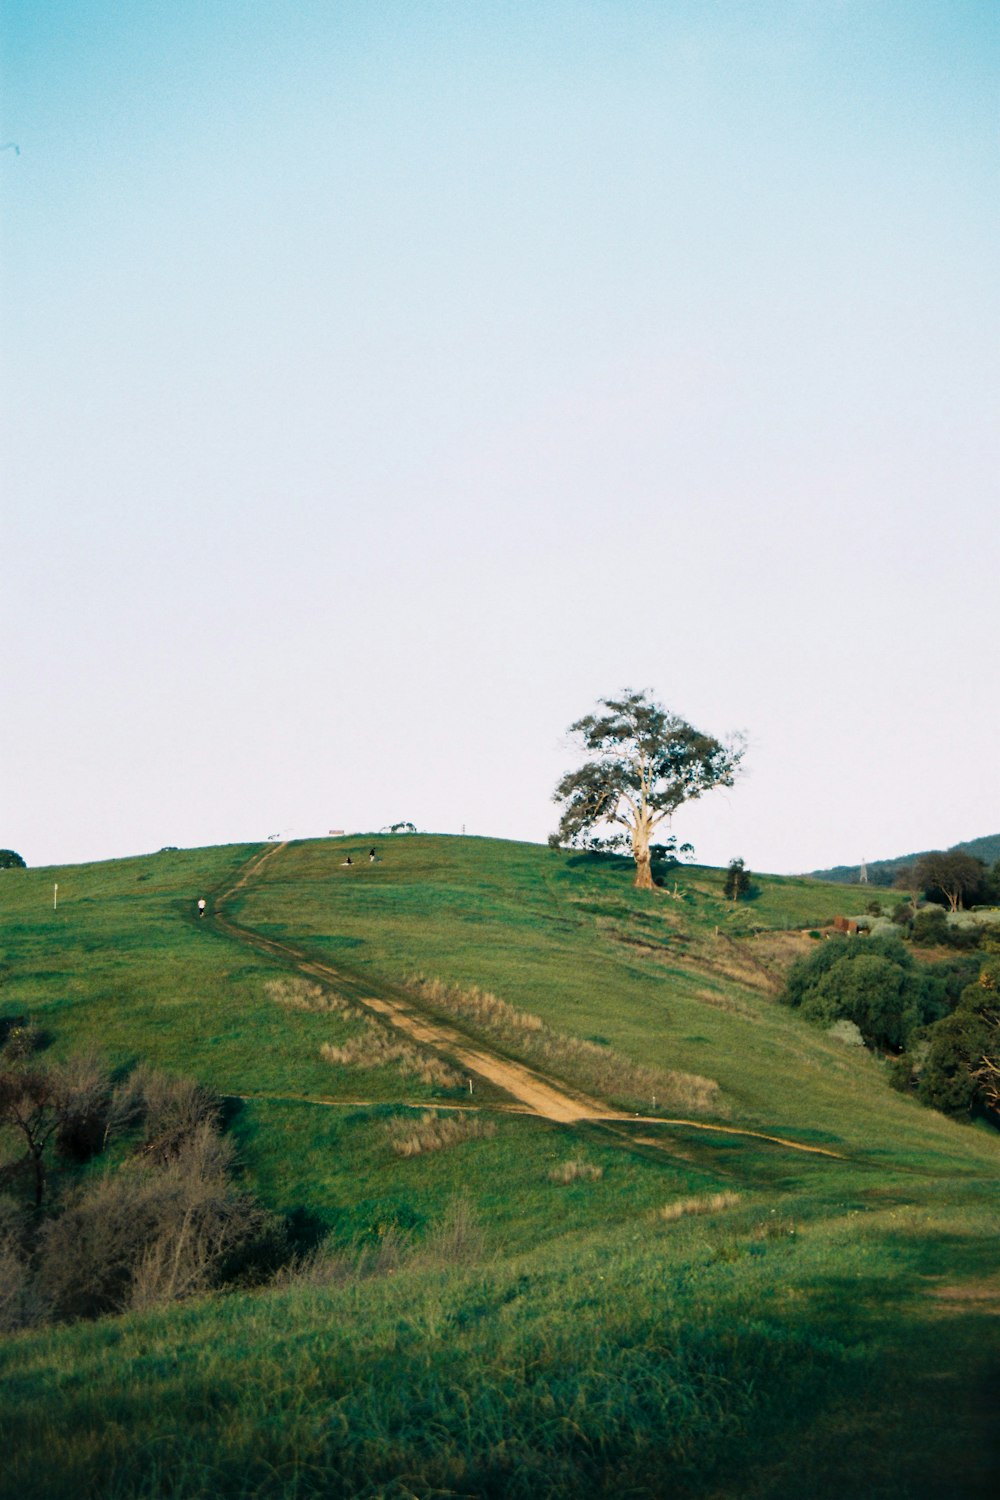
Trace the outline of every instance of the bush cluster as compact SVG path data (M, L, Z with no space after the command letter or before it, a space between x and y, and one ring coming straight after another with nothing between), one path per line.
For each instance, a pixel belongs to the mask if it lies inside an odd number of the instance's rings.
M900 1053L909 1047L921 1029L945 1017L952 1010L970 971L963 962L932 966L921 964L897 936L879 934L863 939L836 936L796 961L790 970L781 999L807 1017L829 1028L839 1021L853 1021L868 1045L885 1052Z
M171 1078L140 1067L116 1081L90 1056L47 1067L9 1054L0 1057L0 1122L13 1157L0 1168L2 1184L13 1191L0 1198L0 1333L44 1321L83 1318L168 1302L235 1281L250 1282L270 1273L286 1253L284 1224L238 1188L232 1144L222 1133L220 1101L192 1080ZM81 1164L104 1156L81 1174Z
M917 1077L918 1096L926 1103L947 1113L982 1113L996 1121L1000 1116L1000 958L987 958L982 964L977 979L963 988L956 1010L933 1028L926 1055Z
M915 1090L922 1102L950 1114L978 1114L1000 1122L1000 957L955 956L934 964L921 963L898 938L871 937L867 939L833 938L792 965L781 999L838 1036L853 1024L866 1044L890 1055L890 1083L901 1090Z

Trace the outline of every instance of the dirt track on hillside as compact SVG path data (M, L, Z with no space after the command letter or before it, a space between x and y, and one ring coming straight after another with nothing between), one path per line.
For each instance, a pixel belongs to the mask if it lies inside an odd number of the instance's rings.
M381 996L355 994L359 979L309 955L292 944L269 937L234 921L225 912L224 905L259 876L264 867L282 853L287 843L274 844L250 860L234 883L214 897L209 914L215 925L229 937L275 956L309 977L336 984L350 983L353 1000L426 1048L444 1054L471 1075L489 1081L510 1096L519 1110L563 1125L588 1122L674 1126L757 1139L800 1152L844 1160L839 1152L757 1131L687 1119L645 1116L614 1110L605 1103L571 1089L470 1039L457 1028L429 1017L393 986L385 985ZM337 1101L317 1098L309 1101L333 1106ZM661 1145L645 1137L643 1145Z

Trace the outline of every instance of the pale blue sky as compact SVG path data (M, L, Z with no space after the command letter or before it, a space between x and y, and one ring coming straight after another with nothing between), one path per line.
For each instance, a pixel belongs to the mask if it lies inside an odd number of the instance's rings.
M950 842L1000 829L997 218L999 5L971 0L774 0L770 3L358 3L4 2L1 137L21 147L0 153L3 234L4 740L0 839L34 864L411 819L423 828L544 839L556 820L550 790L569 760L563 730L602 695L640 685L708 731L748 730L747 778L675 820L703 859L788 871Z

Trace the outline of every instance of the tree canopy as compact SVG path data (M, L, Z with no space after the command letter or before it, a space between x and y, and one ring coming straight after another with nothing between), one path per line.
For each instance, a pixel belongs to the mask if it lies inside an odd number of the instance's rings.
M752 881L751 874L745 867L745 861L741 858L735 858L729 862L724 883L723 890L725 898L737 902L741 896L749 894Z
M653 831L683 805L718 787L733 786L745 749L738 737L728 744L698 730L639 691L625 689L619 698L600 699L598 712L588 714L569 727L587 757L579 768L566 774L557 785L553 800L563 806L556 841L576 846L585 842L596 828L622 829L627 836L636 865L635 886L652 889L651 842Z
M963 904L965 898L979 891L988 878L985 866L982 861L962 851L953 850L945 852L931 852L924 855L917 861L913 878L932 898L936 892L943 896L951 910L958 910Z
M22 856L13 850L3 849L0 852L0 869L13 868L25 868L26 864Z

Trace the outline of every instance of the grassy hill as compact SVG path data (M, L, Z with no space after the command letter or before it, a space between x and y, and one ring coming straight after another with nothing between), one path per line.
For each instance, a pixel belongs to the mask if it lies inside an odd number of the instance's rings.
M892 886L898 873L932 851L922 851L867 863L868 883L879 886ZM982 860L989 866L1000 859L1000 833L958 843L950 847L948 852L964 852ZM812 878L838 883L855 884L860 880L860 865L834 867L813 872Z
M30 1015L52 1036L52 1057L93 1045L118 1066L137 1060L198 1077L225 1096L247 1186L311 1236L378 1251L367 1272L242 1292L86 1324L24 1332L0 1343L0 1496L386 1495L970 1496L987 1493L1000 1288L994 1264L1000 1144L991 1132L948 1121L890 1090L878 1060L834 1042L774 1001L784 967L816 928L863 897L810 879L758 878L754 899L735 907L721 899L722 871L682 867L658 893L633 892L627 862L491 840L413 836L378 840L382 861L369 865L362 839L185 851L95 865L0 874L1 1018ZM565 1122L526 1113L503 1087L463 1061L476 1052L541 1073L568 1098L603 1102L608 1112ZM484 1133L411 1157L393 1150L394 1137L427 1116L482 1121ZM371 1041L393 1006L451 1039L451 1049L409 1041L385 1062Z

